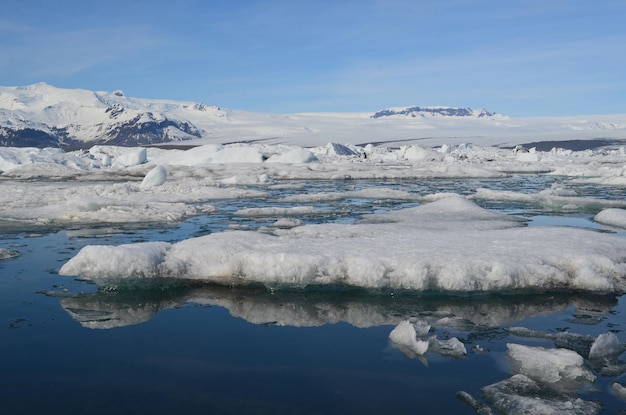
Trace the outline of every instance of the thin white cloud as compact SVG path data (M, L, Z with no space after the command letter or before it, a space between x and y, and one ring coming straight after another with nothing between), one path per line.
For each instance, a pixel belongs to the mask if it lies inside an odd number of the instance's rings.
M99 65L117 62L123 65L126 59L130 59L137 55L156 48L165 42L146 30L139 28L120 27L78 30L52 31L24 25L15 25L0 22L0 30L12 37L12 41L0 41L0 55L9 58L0 60L0 70L45 79L60 77L68 77Z

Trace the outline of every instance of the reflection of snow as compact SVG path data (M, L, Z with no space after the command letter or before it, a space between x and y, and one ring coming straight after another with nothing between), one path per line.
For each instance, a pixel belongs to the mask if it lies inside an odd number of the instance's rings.
M155 315L160 309L191 304L223 307L229 310L230 314L254 324L269 324L283 326L308 327L344 322L362 328L377 326L396 326L406 319L418 337L425 339L432 334L431 327L445 327L468 332L490 331L508 323L512 323L523 319L550 314L572 307L581 308L594 307L599 310L610 310L615 304L615 300L602 296L582 297L574 295L534 295L512 297L484 296L459 297L438 295L426 296L415 296L408 293L394 296L357 291L336 291L332 289L285 291L269 291L258 288L237 288L214 286L192 288L179 285L172 286L170 281L159 281L156 290L132 290L104 291L91 294L83 294L64 299L61 306L71 311L72 316L80 321L91 320L91 327L98 327L98 320L92 321L90 316L102 314L115 314L116 327L135 323L141 320L137 315L144 315L146 320ZM127 310L134 310L131 317L126 321ZM105 323L101 328L113 327Z

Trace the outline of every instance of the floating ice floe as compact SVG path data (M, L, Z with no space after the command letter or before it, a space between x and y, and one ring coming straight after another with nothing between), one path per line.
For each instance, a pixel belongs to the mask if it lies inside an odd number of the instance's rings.
M429 346L429 340L421 340L417 338L418 335L414 326L410 321L406 320L401 322L390 332L389 337L390 342L397 348L410 357L412 357L425 354Z
M13 258L19 256L19 254L18 252L9 250L4 248L0 248L0 260L3 260Z
M607 225L612 226L623 228L626 228L626 209L614 208L610 208L603 210L593 217L594 221Z
M168 278L229 285L261 284L271 288L338 285L377 289L387 288L404 290L465 292L470 291L553 290L566 289L610 293L623 292L626 288L626 239L590 230L561 227L525 227L518 219L483 209L464 199L456 197L443 199L414 208L375 215L358 224L327 224L305 225L289 229L276 229L271 233L240 231L216 233L171 244L153 242L107 247L107 255L103 256L101 246L86 246L60 269L61 275L79 275L106 287L130 283L137 278ZM132 274L122 258L134 257L139 265Z
M471 198L475 200L510 201L520 202L544 207L554 211L562 211L569 212L583 210L595 210L600 209L626 207L626 201L620 200L610 200L575 196L575 193L557 188L546 189L537 193L530 194L511 191L501 191L490 189L479 188Z
M611 386L611 389L613 393L621 399L626 401L626 387L622 384L618 382L614 382Z
M512 415L525 415L529 414L558 415L564 414L573 415L598 415L602 410L602 406L599 402L589 401L563 394L548 393L537 382L522 374L516 374L510 378L482 388L484 399L496 409L497 413Z
M585 365L583 357L571 350L559 348L552 349L548 349L541 347L533 347L510 343L511 344L507 344L508 356L511 362L512 372L522 374L544 385L547 385L556 389L572 389L572 385L575 385L573 391L583 383L587 383L595 381L595 375Z

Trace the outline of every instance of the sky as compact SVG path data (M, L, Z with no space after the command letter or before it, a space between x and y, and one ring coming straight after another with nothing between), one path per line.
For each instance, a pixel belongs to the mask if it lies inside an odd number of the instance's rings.
M43 82L59 87L106 91L122 90L129 97L193 101L233 109L271 113L377 111L388 107L441 106L481 108L509 116L552 116L626 113L626 0L251 0L118 0L96 1L72 0L4 0L0 17L0 86L19 86Z

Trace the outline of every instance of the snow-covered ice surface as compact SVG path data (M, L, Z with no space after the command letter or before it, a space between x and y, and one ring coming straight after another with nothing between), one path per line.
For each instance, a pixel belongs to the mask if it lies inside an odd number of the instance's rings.
M50 327L102 329L68 343L54 332L46 332L63 361L119 361L116 351L126 339L102 333L126 333L137 341L124 362L140 374L142 365L157 367L159 380L182 376L226 378L245 369L233 370L215 345L242 352L235 357L258 369L247 386L264 382L268 358L285 366L277 371L291 380L274 390L293 383L295 361L285 363L283 354L314 346L315 363L342 380L331 388L356 397L338 411L379 409L369 400L358 407L364 396L378 396L368 381L395 398L384 404L429 413L559 413L594 414L623 405L626 365L623 360L623 296L626 285L626 241L621 211L626 208L625 153L621 147L545 151L457 145L439 141L436 147L325 145L303 149L290 144L211 144L187 150L101 146L69 153L52 150L0 148L0 269L9 277L0 279L6 327L44 330L41 319ZM355 359L358 374L343 380L343 362L332 356L344 349L343 360ZM19 355L23 340L11 336L0 352ZM92 355L79 358L65 353L85 340ZM245 334L260 328L259 337L229 333L225 326L245 324ZM124 387L145 383L158 389L154 380L128 375ZM196 347L196 356L159 357ZM144 353L158 342L179 342L185 346L166 344L156 353ZM29 287L29 295L13 296L17 282ZM416 402L414 392L421 387L433 398ZM200 319L219 314L222 322L203 326ZM21 372L4 361L1 372L17 375ZM60 306L63 312L45 319L41 316ZM470 408L450 399L457 391ZM300 335L311 344L291 347ZM358 392L341 389L357 381ZM360 360L365 346L372 355ZM149 334L160 326L159 336Z
M624 254L626 250L626 239L587 230L562 228L523 227L519 219L483 209L460 197L450 197L409 209L367 216L360 224L324 224L308 225L267 233L240 231L217 233L166 245L156 242L111 247L87 246L60 269L61 275L77 275L91 280L102 286L113 287L128 280L155 278L168 278L198 280L226 285L262 284L269 288L303 288L310 285L343 285L373 289L464 291L552 290L569 289L608 293L626 290Z

